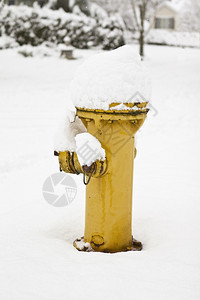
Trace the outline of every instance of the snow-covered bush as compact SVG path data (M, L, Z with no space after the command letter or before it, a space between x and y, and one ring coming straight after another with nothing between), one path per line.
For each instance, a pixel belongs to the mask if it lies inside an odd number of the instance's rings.
M98 26L96 30L98 44L102 44L103 48L103 49L107 50L116 48L116 44L119 46L125 45L124 44L123 28L123 24L121 24L119 19L118 16L117 16L112 15L110 18L106 18L98 21Z
M20 47L18 47L17 52L23 56L26 57L33 57L37 56L40 57L55 56L59 57L60 55L59 47L54 47L54 45L48 42L44 42L44 43L36 47L34 47L30 45L24 45Z
M90 8L90 16L94 18L101 19L107 18L108 16L107 12L100 6L95 3L90 3L89 10Z
M200 47L200 34L197 32L186 32L170 31L159 29L154 29L149 32L149 33L146 39L146 42L150 44L166 45L173 46L192 47Z
M19 44L15 41L16 40L12 38L7 36L2 36L4 37L0 37L0 50L3 49L14 48L19 46Z
M79 48L87 48L93 46L102 46L103 49L114 49L124 44L123 33L123 29L117 18L111 17L104 18L104 21L99 21L81 14L80 16L70 13L66 13L62 10L52 10L45 7L41 9L37 6L33 7L21 6L5 6L0 15L0 36L8 36L16 41L20 45L28 45L36 46L40 45L44 42L50 42L56 44L63 43L65 38L69 37L73 46Z

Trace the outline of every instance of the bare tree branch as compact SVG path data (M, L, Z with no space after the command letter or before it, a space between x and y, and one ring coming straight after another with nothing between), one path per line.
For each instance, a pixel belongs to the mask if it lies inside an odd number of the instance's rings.
M166 0L130 0L135 21L136 25L136 28L139 32L140 53L140 54L143 58L144 54L144 49L145 37L146 37L153 26L155 19L157 11L157 9L159 5L160 4ZM148 29L145 28L146 23L144 22L148 20L150 24L149 23ZM139 11L139 16L138 14Z
M133 12L136 24L137 29L140 30L140 27L139 22L137 16L135 4L135 0L130 0L131 5Z
M155 20L157 12L157 6L154 11L154 13L151 21L150 22L148 29L145 31L145 38L147 36L150 31L153 27Z

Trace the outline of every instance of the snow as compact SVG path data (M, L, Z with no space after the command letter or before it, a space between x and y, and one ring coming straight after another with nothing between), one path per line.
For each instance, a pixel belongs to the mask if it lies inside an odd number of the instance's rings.
M91 167L92 163L98 160L105 160L105 151L101 146L101 144L97 138L88 133L80 133L75 136L76 146L76 151L78 158L79 162L82 166L86 165Z
M89 166L97 160L105 160L105 150L101 147L101 143L95 137L88 133L85 127L80 119L76 116L76 112L74 108L74 110L67 110L66 114L62 121L60 121L60 125L57 130L55 134L54 141L54 150L58 152L62 152L66 151L75 152L77 153L79 162L82 166L85 165Z
M200 224L199 178L200 128L199 118L200 96L200 62L199 49L186 49L171 47L147 46L145 63L151 75L153 91L151 103L159 113L154 117L149 115L137 136L137 155L134 168L133 203L133 232L136 239L142 241L144 247L141 252L129 252L112 254L89 252L79 252L72 245L74 240L84 235L85 187L82 182L82 176L72 175L77 185L77 197L68 207L56 208L45 202L42 195L42 186L47 177L59 170L58 161L53 155L53 139L54 133L67 108L72 109L69 93L69 85L73 75L84 59L96 53L96 51L78 51L79 59L70 61L52 57L41 58L37 57L27 58L22 57L13 50L4 50L0 52L0 172L0 189L1 193L0 210L0 298L4 300L34 300L93 299L113 299L170 300L200 300L200 244L199 240Z
M192 47L200 47L200 33L198 32L187 32L171 31L160 29L152 29L149 33L146 38L146 42L150 44L168 45L173 46Z
M42 22L44 22L43 24L48 26L48 25L52 23L52 19L56 21L59 17L61 22L63 22L69 20L80 21L80 17L79 16L64 12L64 10L62 9L56 10L52 10L44 6L41 10L41 7L35 2L33 7L31 7L24 5L17 6L13 5L14 6L9 6L5 5L1 13L3 15L1 16L6 16L8 12L9 12L18 18L22 18L25 16L31 16L33 12L41 17L43 17ZM85 15L85 20L87 20L87 18Z
M58 49L62 51L64 50L73 51L74 47L70 46L67 46L66 44L60 43L62 44L58 44Z
M33 57L35 56L40 57L51 56L55 56L59 57L61 53L61 49L59 46L57 47L48 42L45 42L40 45L36 46L26 45L21 46L16 49L18 53L26 57Z
M72 152L76 151L76 143L75 139L76 135L82 133L86 132L86 128L78 117L75 117L75 113L72 112L74 111L70 111L68 112L67 112L65 117L58 128L57 132L56 132L54 140L54 149L57 151L68 151ZM71 119L70 121L70 117L72 117L73 115L73 120Z
M14 48L19 46L19 45L13 38L6 36L0 36L0 49Z
M94 18L101 19L103 19L109 16L108 15L107 13L102 7L95 3L90 3L89 8L90 12L90 16Z
M172 0L172 5L176 10L176 11L180 12L180 10L182 10L189 2L190 4L190 0Z
M71 85L71 95L74 105L78 107L96 109L102 109L106 110L109 109L109 104L118 102L122 103L127 102L133 103L135 100L134 95L139 92L145 99L150 100L151 86L149 77L142 63L139 55L132 46L128 45L111 51L93 56L82 64L76 73Z
M76 243L77 248L82 251L83 251L92 252L90 251L94 252L94 251L91 245L89 244L91 243L86 242L85 243L83 238L79 238L81 239L76 240L75 245Z

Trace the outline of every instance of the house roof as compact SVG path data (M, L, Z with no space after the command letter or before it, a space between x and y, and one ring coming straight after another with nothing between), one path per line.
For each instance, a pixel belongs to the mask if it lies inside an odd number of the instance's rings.
M159 10L164 7L166 7L176 13L178 13L178 9L177 9L176 5L169 1L166 1L162 3L158 6L158 10Z

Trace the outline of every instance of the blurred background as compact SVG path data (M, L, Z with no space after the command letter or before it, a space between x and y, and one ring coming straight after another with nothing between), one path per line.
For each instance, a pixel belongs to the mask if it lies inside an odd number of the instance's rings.
M1 0L0 27L0 49L11 48L27 45L30 47L24 47L18 51L26 56L33 55L35 51L30 46L39 46L40 52L44 52L44 55L48 55L50 49L67 44L80 49L86 49L97 47L106 50L114 49L122 45L129 43L140 43L140 54L144 56L144 43L161 45L199 47L200 45L200 2L197 0L173 0L169 1L159 0L65 0L40 0L36 1L28 0Z

